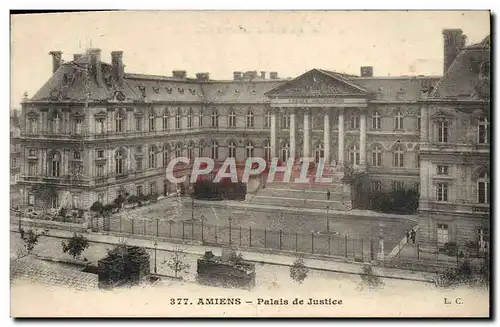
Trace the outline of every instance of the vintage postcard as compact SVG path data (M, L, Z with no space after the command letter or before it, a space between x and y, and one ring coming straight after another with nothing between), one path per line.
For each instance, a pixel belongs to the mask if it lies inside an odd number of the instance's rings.
M490 74L491 46L490 11L118 11L11 15L10 192L10 277L12 317L490 317L490 247L491 141Z

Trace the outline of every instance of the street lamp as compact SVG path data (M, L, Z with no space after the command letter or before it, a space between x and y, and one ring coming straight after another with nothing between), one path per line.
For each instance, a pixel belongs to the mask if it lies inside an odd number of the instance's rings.
M326 216L327 232L331 231L330 230L329 225L329 218L328 216L329 206L326 206Z
M192 194L192 220L194 223L194 197Z
M158 246L156 238L153 245L154 245L154 273L157 274L157 244Z
M229 244L230 246L232 242L231 235L231 226L232 218L230 217L228 218L229 222Z

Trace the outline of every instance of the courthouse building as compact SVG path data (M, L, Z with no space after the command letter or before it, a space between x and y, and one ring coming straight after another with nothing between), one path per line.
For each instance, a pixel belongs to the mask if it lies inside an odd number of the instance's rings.
M346 161L352 163L356 169L366 171L372 190L386 190L404 188L421 188L422 206L428 217L454 208L449 202L457 199L452 180L457 173L466 173L467 188L459 197L475 203L484 198L474 198L475 190L471 182L485 177L470 166L465 170L457 170L449 162L446 208L433 206L442 183L429 182L432 168L442 148L432 148L428 138L435 136L432 124L443 119L454 120L460 109L440 90L449 89L446 72L443 79L438 76L374 76L375 67L363 66L357 76L321 69L313 69L293 79L283 80L274 72L234 72L233 80L212 80L208 73L197 73L193 79L183 70L172 71L172 76L163 76L125 73L122 51L112 51L110 64L102 61L100 49L90 49L84 54L75 54L71 61L64 62L60 51L52 51L53 74L33 97L24 99L22 105L22 182L27 205L36 205L38 200L31 191L35 185L50 184L59 191L50 202L53 207L87 208L95 201L110 202L121 192L132 194L152 193L165 194L173 189L165 177L165 167L172 158L182 156L190 157L207 156L219 161L232 156L240 163L252 155L267 158L277 156L282 160L304 156L325 159L327 163L341 168ZM461 236L460 232L451 232L457 218L430 221L424 235L435 239L438 226L449 225L448 241ZM477 146L476 142L456 157L467 157L484 164L490 159L487 146ZM449 124L445 143L450 151L461 149L455 130ZM454 43L445 43L445 57L456 67L450 47L460 47L461 39ZM476 135L480 120L468 119L470 137L479 140ZM464 212L476 215L475 206L464 206ZM484 152L484 158L475 157L475 151ZM444 34L447 38L455 30L445 30ZM446 99L439 103L439 94ZM427 172L422 173L422 162ZM466 214L464 220L472 219Z

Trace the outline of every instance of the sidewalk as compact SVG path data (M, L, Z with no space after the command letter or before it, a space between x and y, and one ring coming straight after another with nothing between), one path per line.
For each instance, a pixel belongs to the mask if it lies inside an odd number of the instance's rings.
M307 259L307 256L304 260L306 266L310 269L352 274L359 274L364 264L360 263L351 263L313 259ZM433 273L421 272L389 268L375 267L375 271L379 277L407 280L411 280L427 282L432 282L436 275ZM276 265L291 266L295 260L295 256L242 251L237 251L242 253L245 260L258 263ZM97 233L84 233L85 236L90 242L114 245L119 244L123 237L112 235L105 235ZM215 255L220 255L222 251L222 247L187 244L183 244L182 247L184 252L195 255L202 255L208 250L213 251ZM149 239L136 239L126 237L127 244L137 246L153 249L153 241ZM45 236L60 238L69 238L73 236L73 231L59 230L46 230ZM162 241L157 243L157 249L161 251L175 251L177 244L165 242ZM11 232L18 232L17 226L11 226Z

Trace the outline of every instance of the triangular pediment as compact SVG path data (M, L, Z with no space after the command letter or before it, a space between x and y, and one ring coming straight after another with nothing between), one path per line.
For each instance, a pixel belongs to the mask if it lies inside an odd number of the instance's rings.
M363 88L349 81L338 74L317 69L313 69L301 75L294 79L289 81L266 93L267 96L276 97L288 97L292 96L296 97L305 96L303 97L316 96L358 96L367 95L367 91Z

